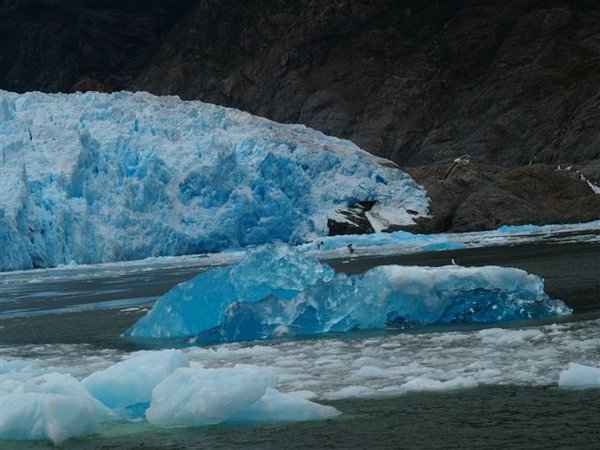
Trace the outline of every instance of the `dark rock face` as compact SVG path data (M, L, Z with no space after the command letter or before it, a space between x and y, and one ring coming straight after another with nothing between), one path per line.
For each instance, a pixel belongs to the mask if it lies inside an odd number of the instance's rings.
M327 223L330 236L337 235L374 233L375 231L370 222L366 216L366 213L371 210L375 203L374 201L363 201L353 205L350 205L347 210L337 211L346 219L343 221L337 221L329 218Z
M592 221L599 218L600 210L600 195L596 194L582 178L576 167L565 168L545 165L517 166L508 168L472 162L463 166L459 166L445 179L449 165L439 165L411 168L407 171L427 189L433 201L431 215L432 219L421 219L415 229L422 232L435 232L443 230L464 231L491 229L502 225L563 223Z
M137 75L146 65L162 43L166 35L192 2L184 0L0 0L0 85L3 89L19 92L38 90L49 92L87 90L110 91L128 89Z
M353 140L364 149L397 162L427 188L432 198L434 219L421 222L417 230L439 231L489 228L505 223L537 223L579 221L600 218L597 196L575 173L554 170L560 165L573 165L590 180L600 183L600 123L600 3L596 0L318 0L296 1L246 0L4 0L0 13L0 87L18 91L37 89L48 91L138 89L235 107L282 122L301 122L326 133ZM442 182L453 159L465 154L471 155L472 162L455 170ZM359 219L357 229L369 231Z

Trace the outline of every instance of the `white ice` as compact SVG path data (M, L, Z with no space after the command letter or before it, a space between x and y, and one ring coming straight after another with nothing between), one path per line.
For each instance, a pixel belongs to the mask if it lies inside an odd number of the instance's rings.
M114 419L113 413L90 394L77 379L67 374L52 372L47 373L27 370L19 370L3 373L0 377L0 436L4 439L26 440L47 439L58 444L74 436L85 436L97 431L101 423Z
M588 366L576 363L569 363L568 369L565 370L560 373L559 382L559 386L565 388L600 388L600 367L596 367Z
M180 351L173 350L158 352L141 352L104 370L95 372L82 380L83 386L96 398L111 409L118 409L121 413L125 413L125 409L141 403L146 403L150 401L153 389L176 369L189 366L188 357Z
M594 367L600 359L600 339L596 331L600 326L600 319L521 328L496 328L468 331L454 331L418 334L404 333L382 336L261 343L237 343L204 348L189 348L179 351L189 360L190 366L177 369L163 379L153 393L149 416L160 426L180 426L211 423L248 423L333 418L340 412L327 406L308 401L390 397L416 391L442 391L492 385L598 387L600 368ZM123 361L133 361L145 355L159 365L162 358L180 352L171 350L128 354L114 350L96 349L86 345L46 344L0 348L0 389L3 412L0 416L0 430L3 439L47 439L59 443L71 437L103 431L104 423L124 418L113 413L90 394L78 380L88 378L95 373L120 373L115 367L123 369ZM131 371L132 382L141 379L142 373ZM21 354L36 354L38 358L18 359ZM572 364L573 359L587 364Z
M47 439L58 445L73 436L85 436L100 431L103 423L119 421L146 420L158 426L195 426L217 424L225 422L244 423L284 422L327 419L341 414L335 408L315 403L308 399L316 395L310 392L282 393L277 390L278 377L274 368L240 364L226 368L204 368L196 362L190 367L187 353L177 350L139 352L105 368L91 373L81 381L71 374L58 372L69 368L45 367L34 361L15 359L0 359L0 436L6 440L26 440ZM71 368L75 374L82 372L84 368Z

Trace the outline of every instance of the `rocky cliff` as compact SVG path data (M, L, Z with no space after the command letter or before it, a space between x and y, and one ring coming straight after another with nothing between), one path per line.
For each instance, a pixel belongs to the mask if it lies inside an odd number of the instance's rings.
M269 1L265 0L131 1L5 0L0 17L0 35L6 45L0 55L0 87L15 90L146 90L232 106L282 122L299 122L354 142L371 152L394 160L428 188L433 200L433 219L422 223L420 231L483 229L503 224L581 221L600 218L600 198L585 180L600 183L600 4L597 0L473 0Z

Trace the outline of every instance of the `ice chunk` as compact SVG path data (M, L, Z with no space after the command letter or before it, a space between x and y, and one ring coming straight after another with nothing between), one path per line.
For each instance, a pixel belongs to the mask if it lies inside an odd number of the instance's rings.
M320 264L317 260L304 257L300 251L280 243L266 245L249 251L236 266L207 270L188 281L178 285L159 299L150 312L131 327L125 334L135 337L167 338L172 337L192 336L222 323L226 309L232 304L239 301L250 302L260 300L273 294L281 298L293 297L307 286L313 284L319 280L330 280L333 276L333 270L328 266ZM238 333L245 333L242 327Z
M373 201L378 224L406 224L427 213L428 201L425 190L399 169L347 142L298 125L283 125L242 112L197 101L182 101L175 97L158 97L145 93L112 93L45 94L36 92L21 94L0 91L2 119L0 123L0 240L4 247L0 257L0 271L52 266L73 262L86 263L139 259L152 256L191 254L270 242L277 239L296 244L328 233L327 222L339 210L361 201Z
M416 234L404 231L397 231L395 232L380 232L371 234L353 235L341 235L321 237L309 243L303 244L301 247L304 251L319 250L323 251L341 249L346 251L348 244L352 244L359 253L363 253L365 250L370 251L374 247L394 246L396 250L399 245L404 249L412 251L436 251L466 248L465 244L456 239L462 236L459 234Z
M276 376L268 370L250 366L243 366L234 368L205 369L199 368L182 368L178 369L157 386L153 391L150 407L146 412L147 419L152 423L162 425L194 426L216 424L220 423L237 414L245 408L262 398L268 388L276 386Z
M593 367L575 363L569 363L568 369L561 372L559 376L559 386L566 388L600 388L600 367Z
M7 360L0 357L0 374L17 373L21 373L33 375L38 375L43 373L46 371L36 363L28 360L17 359L11 360Z
M48 439L58 445L73 436L84 436L95 432L99 425L93 403L87 400L61 394L29 392L20 394L5 394L2 398L2 413L0 417L0 434L3 439L16 440L31 440Z
M355 328L394 327L404 328L437 323L494 323L547 317L568 314L572 311L562 301L550 299L543 291L543 281L538 277L517 269L490 266L465 268L453 265L438 267L379 266L361 275L347 276L339 273L331 279L331 269L281 245L259 248L237 266L210 270L178 286L158 300L154 308L128 331L129 335L141 337L178 337L198 333L195 342L202 343L263 339L273 337L347 331ZM241 277L246 270L250 275Z
M47 439L58 444L74 436L84 436L97 431L100 422L113 419L112 412L91 396L78 380L67 374L47 373L32 376L26 371L15 371L1 375L0 392L1 398L0 431L1 439L20 440Z
M297 421L320 420L332 418L341 414L337 409L331 406L318 404L298 395L282 393L272 388L267 388L265 394L257 401L245 408L237 414L229 418L228 422L256 423L273 422L286 422Z
M458 377L444 381L436 380L424 377L418 377L398 386L389 386L378 389L358 385L348 386L335 391L326 393L324 397L331 400L336 400L352 398L372 398L393 397L405 394L409 392L434 391L443 391L476 388L479 384L473 377Z
M227 309L223 323L215 329L201 333L196 342L205 343L221 340L263 339L279 335L276 331L284 327L289 335L299 335L346 331L358 328L395 327L404 328L430 324L453 323L494 323L523 320L568 314L572 311L561 301L551 299L543 292L543 283L540 278L517 269L494 267L466 268L452 265L441 267L384 266L375 268L362 275L348 276L339 273L332 281L317 283L308 287L292 299L282 299L272 296L255 303L237 302Z
M153 388L178 368L189 366L188 357L181 352L174 350L166 350L164 351L150 351L137 353L132 357L111 366L104 370L93 373L82 381L83 386L96 398L105 405L123 415L137 415L147 407L150 401ZM135 406L141 404L141 408Z

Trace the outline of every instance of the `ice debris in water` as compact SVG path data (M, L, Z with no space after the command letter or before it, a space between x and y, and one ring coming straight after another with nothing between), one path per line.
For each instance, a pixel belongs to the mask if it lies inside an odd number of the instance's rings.
M559 378L559 386L566 388L579 388L583 389L588 388L600 388L600 367L593 367L575 363L569 363L568 369L561 372Z
M544 292L542 279L518 269L489 266L468 268L456 266L432 267L382 266L374 268L363 274L350 276L339 273L334 276L331 267L304 256L297 250L281 244L262 247L248 254L237 266L209 270L177 286L159 299L153 309L125 333L135 337L155 338L195 336L194 343L208 343L270 338L285 335L301 335L348 331L356 328L401 327L423 324L464 323L492 323L539 318L570 314L571 310L563 301L550 299Z
M85 436L99 431L104 422L147 419L150 423L163 426L193 426L233 422L252 423L327 419L341 414L335 408L318 404L297 395L279 392L276 388L277 376L271 368L237 364L234 368L208 369L198 366L190 367L186 356L178 350L142 352L87 377L81 382L69 374L51 372L39 366L21 360L1 361L0 388L2 403L0 418L0 435L7 440L23 440L46 439L59 444L73 436Z
M51 372L47 373L43 370L24 370L20 360L6 363L7 369L0 376L0 395L1 399L0 432L1 439L25 440L48 439L58 444L73 436L84 436L96 432L101 423L114 419L113 413L90 394L77 379L67 374Z
M283 125L236 110L194 101L182 101L176 97L161 97L140 93L17 94L0 90L0 240L4 245L0 258L0 271L55 266L59 264L121 261L156 256L191 254L266 243L277 239L295 244L328 234L327 219L344 219L340 211L360 201L375 201L370 217L381 226L413 223L413 218L427 214L428 201L425 190L388 161L366 153L351 142L330 137L301 125Z

